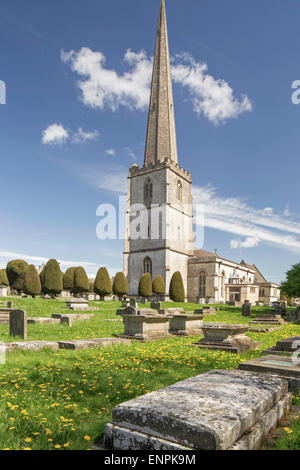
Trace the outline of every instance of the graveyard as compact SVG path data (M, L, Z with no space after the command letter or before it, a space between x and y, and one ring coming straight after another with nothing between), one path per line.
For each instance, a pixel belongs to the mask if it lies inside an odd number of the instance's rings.
M107 343L76 349L54 349L46 348L36 351L18 349L6 352L6 364L1 367L0 376L1 393L0 408L1 412L0 439L2 449L63 450L69 449L78 450L103 448L104 429L111 421L112 411L117 405L207 372L217 370L237 370L240 364L262 357L264 351L274 347L279 340L300 335L300 324L291 322L283 324L276 329L266 332L247 331L246 336L260 345L256 349L239 353L190 346L204 338L200 333L194 336L171 334L166 337L146 342L136 341L112 344ZM115 301L89 301L89 307L95 309L89 319L73 321L70 327L68 323L27 323L27 342L36 341L58 342L110 338L117 339L124 331L122 318L115 313L122 308L122 303ZM25 310L28 318L46 318L68 314L66 302L61 299L23 298L16 296L0 300L13 300L14 309ZM252 307L251 317L244 317L240 307L225 305L216 305L219 309L204 322L247 326L257 316L272 310L266 307ZM272 449L298 449L300 440L299 411L287 425L282 424L279 435L270 444ZM181 308L183 318L200 308L197 304L164 302L162 308ZM0 324L0 337L2 342L11 343L22 340L9 335L9 324ZM300 392L293 392L293 405L300 405ZM138 306L141 311L150 309L150 303Z

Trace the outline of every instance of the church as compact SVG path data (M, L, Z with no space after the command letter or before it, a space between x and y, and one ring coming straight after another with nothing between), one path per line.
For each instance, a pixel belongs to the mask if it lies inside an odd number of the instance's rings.
M202 303L217 303L234 302L238 305L248 299L251 303L260 302L266 304L279 299L278 284L268 283L256 267L247 264L243 261L239 263L223 259L216 253L210 253L194 247L192 181L190 173L179 165L178 158L168 35L164 0L161 4L155 49L144 161L143 166L134 165L129 169L126 215L126 226L124 256L124 273L128 280L129 295L137 295L140 277L144 273L150 273L153 279L160 274L164 280L167 292L173 275L177 270L182 274L187 300Z

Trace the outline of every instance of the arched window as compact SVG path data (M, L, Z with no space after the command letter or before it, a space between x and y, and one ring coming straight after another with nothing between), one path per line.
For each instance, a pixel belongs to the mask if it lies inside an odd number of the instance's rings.
M147 256L144 260L143 267L144 274L146 273L150 273L152 277L152 262L150 258L148 257Z
M206 272L204 271L200 271L199 276L199 297L202 298L206 297Z
M153 195L153 184L150 178L147 178L146 183L145 181L144 192L144 201L146 202L148 201L149 203L152 199Z
M182 184L180 180L177 181L176 196L177 200L180 201L182 200Z

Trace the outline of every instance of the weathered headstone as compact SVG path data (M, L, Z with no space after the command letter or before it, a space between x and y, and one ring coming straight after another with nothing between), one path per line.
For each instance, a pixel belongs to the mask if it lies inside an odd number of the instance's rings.
M127 315L137 315L138 313L137 309L133 307L130 306L123 309L119 309L116 311L116 315L122 316Z
M203 324L202 329L204 335L204 339L202 339L198 342L191 345L203 349L209 349L225 351L236 353L252 350L257 348L261 343L250 340L252 339L245 335L248 330L248 325L228 324L211 323L209 324Z
M251 305L249 301L247 300L245 300L245 302L242 307L242 315L246 317L252 316L251 315Z
M289 357L285 356L278 357L277 355L267 355L238 364L240 370L262 373L262 375L271 374L276 375L282 378L285 378L288 382L289 391L294 392L298 392L300 389L300 367L299 362L295 361L293 357Z
M137 307L138 309L138 303L136 299L135 298L131 298L130 301L130 307L132 307L136 309Z
M295 336L297 337L291 337L283 339L278 341L275 346L264 351L262 352L265 354L269 354L282 355L282 356L286 355L290 356L294 354L294 353L299 354L300 352L300 336Z
M104 447L111 450L162 450L166 451L203 450L254 450L260 448L272 430L278 426L281 420L291 410L291 395L287 389L287 381L280 378L257 373L234 370L213 370L121 404L114 408L112 414L112 422L105 427Z
M124 333L119 337L123 338L132 339L140 341L149 341L170 336L169 331L169 321L168 317L157 315L141 315L134 316L134 315L123 315Z
M8 293L8 287L6 286L0 285L0 297L7 297Z
M20 337L25 340L27 340L27 314L25 311L21 310L12 310L10 313L10 336Z
M170 333L181 336L190 336L195 335L203 333L202 332L201 328L203 324L203 315L184 315L180 314L178 315L174 315L170 320Z
M156 310L160 310L162 309L161 302L157 301L152 301L150 304L150 308Z
M7 308L11 308L12 310L13 306L13 301L8 301L7 304Z
M281 315L269 314L260 314L256 316L253 321L249 322L249 324L265 324L280 325L285 323L286 322L282 319Z

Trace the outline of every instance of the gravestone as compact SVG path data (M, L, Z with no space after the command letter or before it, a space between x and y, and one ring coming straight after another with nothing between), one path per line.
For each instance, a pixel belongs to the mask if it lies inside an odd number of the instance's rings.
M249 324L264 324L281 325L285 323L286 322L282 319L281 315L269 314L260 314L256 316L253 321L249 322Z
M123 309L119 309L116 311L116 315L120 316L129 315L137 315L138 313L137 309L133 307L130 306Z
M25 311L21 310L12 310L10 313L10 318L9 322L10 326L10 336L16 336L20 337L25 340L27 340L27 314Z
M7 297L8 293L8 287L6 286L1 285L0 288L0 297Z
M7 304L7 308L13 309L13 301L8 301Z
M300 353L300 336L295 336L297 337L291 337L283 339L277 342L275 346L264 351L263 350L263 354L268 354L282 355L282 356L286 355L291 356L295 353Z
M252 316L251 315L251 305L249 301L247 300L245 300L245 302L242 307L242 315L246 317Z
M287 311L286 317L286 321L289 322L295 322L295 323L299 321L300 321L300 317L299 319L298 316L297 312L293 311Z
M89 308L88 305L88 300L76 298L75 299L69 300L66 301L66 307L72 310L86 310Z
M299 359L294 361L294 358L285 356L278 357L278 355L269 355L261 357L244 362L240 363L239 368L240 370L247 371L262 373L262 375L267 374L280 377L285 379L288 383L289 391L294 392L298 392L300 389L300 366Z
M152 301L150 304L150 308L156 310L160 310L162 309L161 302L157 301Z
M142 314L137 316L131 315L123 315L124 333L118 337L122 338L138 340L143 342L150 341L161 338L170 337L169 331L169 321L168 317L157 315Z
M194 336L202 333L201 328L203 324L203 315L185 315L179 314L181 315L174 315L170 320L170 333L175 335L184 336Z
M132 307L136 309L137 307L138 309L138 303L136 299L135 298L131 298L130 301L130 307Z
M165 308L167 309L162 309L157 311L158 314L161 315L166 315L171 316L176 315L180 313L184 313L184 309L182 308Z
M104 447L110 450L136 450L175 451L180 452L186 450L255 450L261 447L270 433L291 410L291 395L287 389L287 381L280 378L257 373L238 370L213 370L118 405L112 412L112 422L105 427L104 440Z
M103 347L107 347L120 344L130 345L130 340L123 339L119 338L93 338L95 339L80 340L62 341L58 341L59 349L63 349L76 350L94 348Z
M229 324L211 323L209 324L203 324L202 331L204 335L204 339L202 339L198 342L193 344L192 346L204 349L208 349L226 351L234 353L238 353L255 349L262 343L256 342L244 334L248 331L248 325Z

